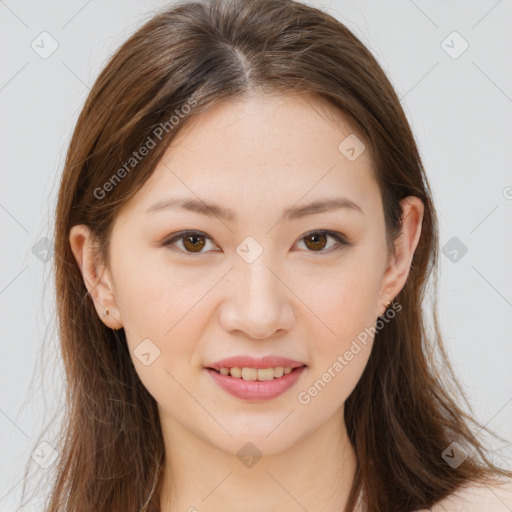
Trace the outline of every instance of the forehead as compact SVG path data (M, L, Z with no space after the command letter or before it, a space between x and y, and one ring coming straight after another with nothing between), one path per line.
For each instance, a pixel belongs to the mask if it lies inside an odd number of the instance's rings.
M343 195L363 207L376 200L379 193L367 149L354 159L349 159L344 152L346 141L360 143L356 150L360 151L363 143L360 136L336 108L310 95L279 95L257 94L240 100L217 103L193 119L179 131L145 185L133 198L136 208L141 211L172 194L230 204L236 209L243 204L254 208L264 203L283 207L298 202L303 196L305 202L322 197Z

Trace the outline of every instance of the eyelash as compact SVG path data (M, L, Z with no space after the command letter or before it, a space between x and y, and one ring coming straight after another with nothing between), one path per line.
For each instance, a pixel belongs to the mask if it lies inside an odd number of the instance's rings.
M327 230L315 230L307 233L300 237L300 241L309 236L315 234L319 234L326 235L333 238L337 241L337 244L327 250L316 251L308 250L306 251L315 254L325 254L333 252L352 245L341 233ZM187 237L193 235L203 236L213 242L213 240L205 232L191 230L187 230L171 235L172 236L161 244L167 248L177 241L182 240ZM174 252L178 252L192 255L197 254L197 255L204 254L208 251L193 252L184 250L169 249Z

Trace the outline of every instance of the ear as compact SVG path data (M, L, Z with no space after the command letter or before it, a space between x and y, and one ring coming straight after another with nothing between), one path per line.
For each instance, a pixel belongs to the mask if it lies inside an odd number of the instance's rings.
M103 263L100 261L96 246L92 238L90 229L85 225L74 225L70 230L69 239L72 251L82 274L83 279L88 292L92 298L99 317L105 324L112 329L118 329L123 327L118 307L115 298L114 288L111 279L110 273ZM108 315L104 316L105 309L108 309Z
M424 210L424 204L418 197L412 196L408 196L400 201L400 205L402 210L401 232L394 242L395 250L395 254L389 253L385 272L383 278L379 300L377 307L380 311L379 315L383 315L386 309L385 303L393 300L399 293L405 285L410 269L414 253L420 239Z

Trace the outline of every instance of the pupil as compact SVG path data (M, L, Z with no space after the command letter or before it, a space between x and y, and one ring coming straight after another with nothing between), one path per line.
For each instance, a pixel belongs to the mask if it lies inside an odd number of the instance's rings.
M313 234L308 237L306 237L306 244L309 248L308 242L307 241L312 239L317 241L313 241L314 249L323 249L325 246L326 235L324 234ZM320 239L320 247L317 246L319 245L314 245L319 243L317 239Z
M202 248L204 245L204 240L202 244L201 242L201 238L203 237L196 235L190 235L185 239L184 243L188 250L190 248L186 246L187 242L190 243L191 240L195 240L197 242L192 242L191 249L192 247L192 252L199 252Z
M191 252L199 252L204 246L203 235L190 235L184 239L184 243L188 251L191 247ZM326 234L320 234L316 233L309 236L305 238L307 247L314 249L320 250L325 247L326 238ZM192 244L188 247L187 244Z

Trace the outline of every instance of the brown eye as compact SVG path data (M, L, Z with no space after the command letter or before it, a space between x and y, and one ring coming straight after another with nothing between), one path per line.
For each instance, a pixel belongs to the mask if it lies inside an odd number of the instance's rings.
M189 254L198 254L211 252L207 250L203 250L209 242L215 248L215 244L207 234L197 231L184 231L179 233L175 233L171 238L163 242L163 245L169 247L174 252ZM300 243L304 243L308 252L313 252L321 254L325 253L329 253L335 250L340 249L344 246L351 246L352 244L340 233L321 230L313 231L305 235L300 239ZM334 242L329 245L329 238Z
M211 241L210 237L204 233L196 231L186 231L184 232L177 233L172 237L163 243L164 246L170 247L172 251L191 254L194 253L199 254L209 252L202 249L207 245L207 241L214 245Z
M309 249L315 250L322 250L326 246L327 240L327 235L324 233L315 233L308 235L304 238L306 245Z
M183 238L183 245L188 251L193 252L200 252L205 244L204 235L189 235Z
M300 240L307 248L308 252L329 253L335 250L340 249L344 246L349 246L352 244L340 233L320 230L318 231L313 231L303 236ZM335 241L328 247L328 242L329 238Z

